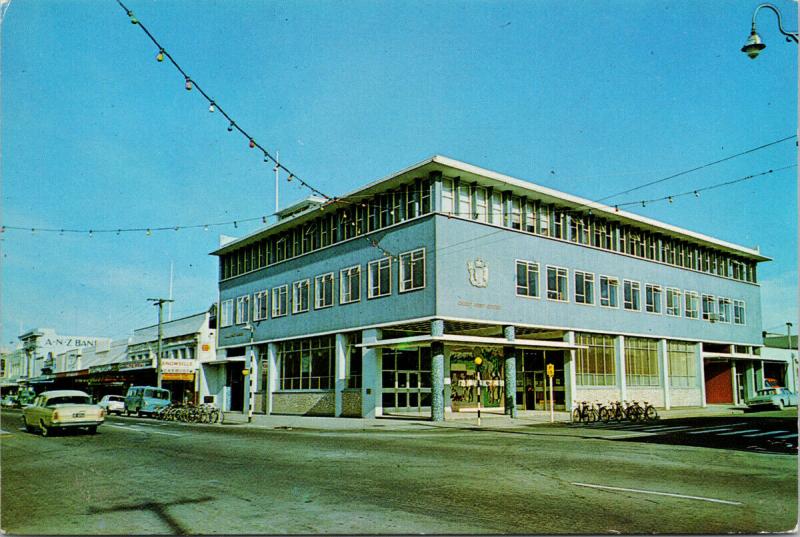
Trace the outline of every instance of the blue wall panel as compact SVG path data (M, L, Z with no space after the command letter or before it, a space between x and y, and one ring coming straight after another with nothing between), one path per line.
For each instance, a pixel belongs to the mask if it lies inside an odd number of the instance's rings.
M398 265L396 257L392 264L392 295L386 297L367 299L367 263L383 257L383 253L363 238L357 238L250 273L220 282L220 301L235 299L239 296L250 294L252 308L255 293L288 283L290 298L293 282L307 278L311 279L311 298L309 312L291 314L291 303L288 316L256 322L255 341L293 337L300 335L331 331L433 315L435 310L434 277L434 218L429 216L369 235L368 238L378 240L381 247L395 255L419 248L426 248L426 289L398 294ZM361 301L354 303L339 305L340 285L339 270L361 264ZM314 277L334 271L334 307L314 310ZM221 347L249 342L249 334L242 329L242 324L219 328L219 343Z
M539 325L550 327L667 337L674 337L745 344L761 344L760 286L718 277L596 249L469 221L436 215L437 257L437 316ZM746 301L746 325L739 325L683 318L683 295L680 318L644 312L646 282L662 286L662 312L666 309L666 287ZM515 259L539 263L540 299L516 297ZM569 303L554 302L546 299L546 265L568 268ZM574 303L574 273L575 269L595 273L595 306ZM600 274L620 279L619 307L615 309L599 306ZM622 309L622 279L640 281L642 311L635 312ZM470 284L467 263L479 257L486 261L489 267L488 285L484 289Z

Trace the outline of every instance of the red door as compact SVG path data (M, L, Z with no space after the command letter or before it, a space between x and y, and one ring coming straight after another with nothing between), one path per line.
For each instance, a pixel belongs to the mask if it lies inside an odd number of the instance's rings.
M704 369L706 388L706 402L709 404L733 404L732 376L732 369L730 363L726 362L706 362Z

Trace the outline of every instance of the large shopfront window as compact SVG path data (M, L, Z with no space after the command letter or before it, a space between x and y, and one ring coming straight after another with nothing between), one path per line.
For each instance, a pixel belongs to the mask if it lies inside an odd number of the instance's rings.
M576 353L576 384L584 386L612 386L616 384L615 362L616 362L614 342L614 338L605 335L589 334L576 334L576 343L587 348L581 348Z
M431 402L431 356L429 348L407 349L394 349L384 348L382 352L382 406L385 411L422 411L425 407L430 408Z
M279 344L278 357L280 364L280 390L325 390L333 388L335 341L334 335L286 342Z
M657 340L644 338L626 337L625 343L626 383L630 386L659 386L659 381L658 355L657 348Z
M564 355L563 351L547 351L535 349L517 349L516 370L516 401L519 408L527 410L546 410L550 408L550 402L549 379L546 373L548 364L554 365L553 390L554 409L565 409L566 393L565 388Z
M696 386L697 380L695 344L675 341L669 341L667 345L670 381L670 385L675 388L692 388Z
M479 398L477 368L474 362L476 357L480 356L483 361L481 368L481 383L483 388L480 395L481 403L483 407L499 407L503 405L503 393L504 379L503 372L504 362L501 349L484 348L465 350L454 349L450 354L451 407L455 412L462 408L477 407Z

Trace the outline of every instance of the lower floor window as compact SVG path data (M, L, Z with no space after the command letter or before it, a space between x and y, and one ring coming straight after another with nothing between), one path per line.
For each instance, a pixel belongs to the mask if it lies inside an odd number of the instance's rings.
M313 338L285 342L279 345L278 357L280 364L280 390L333 389L335 341L333 335Z
M657 349L657 340L644 338L626 337L625 344L626 384L632 386L659 386L659 381L658 354Z
M421 348L417 349L382 349L382 404L383 408L412 410L431 406L431 359L430 348Z
M585 334L576 334L576 343L587 348L581 348L576 353L576 384L586 386L608 386L616 384L614 338L605 335Z
M670 386L678 388L692 388L696 386L697 381L695 345L683 342L669 341L667 346L670 382Z

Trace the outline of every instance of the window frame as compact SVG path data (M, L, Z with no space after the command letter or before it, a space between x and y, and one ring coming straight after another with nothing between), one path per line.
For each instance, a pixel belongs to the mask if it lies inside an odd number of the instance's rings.
M540 299L541 295L540 278L539 263L520 259L515 259L515 294L519 297L533 299ZM529 293L520 293L519 272L520 265L524 266L526 276L524 290L525 288ZM530 276L531 272L535 272L535 291L532 295L530 292Z
M308 312L310 309L310 286L311 288L310 277L292 282L292 314L298 314ZM305 289L305 308L302 307L302 298L304 297L299 293L303 293L303 286Z
M335 280L333 272L328 272L326 273L315 276L314 287L315 288L314 295L314 309L317 310L333 307L335 300ZM327 285L324 280L329 277L329 283L331 288L330 303L321 303L320 299L321 297L321 286L323 291ZM323 285L320 285L321 281Z
M426 260L427 256L425 248L419 248L398 254L398 292L403 293L421 290L426 288ZM414 269L418 264L421 259L421 269L422 281L421 285L414 287ZM405 257L410 257L410 271L411 275L410 279L406 279L404 260ZM421 258L420 258L415 259L414 255L421 253ZM406 287L408 281L412 287Z
M742 326L747 324L746 321L746 304L744 300L733 299L733 324ZM741 315L737 315L737 310L741 310ZM737 317L741 319L740 321L737 321Z
M641 290L641 282L635 280L623 279L623 309L627 311L635 311L639 312L642 311ZM631 290L631 307L628 307L625 292L626 284L630 284ZM634 296L637 297L635 301L633 300Z
M242 324L246 324L250 322L250 295L248 294L236 297L236 306L234 314L234 324L238 325Z
M614 276L600 275L599 280L600 280L599 293L599 306L614 309L619 309L619 296L620 279ZM604 299L603 294L603 286L604 280L609 291L613 290L613 300L614 304L603 304ZM605 301L610 302L611 293L609 294Z
M562 267L553 265L546 265L546 296L547 300L565 303L569 303L569 271L566 267ZM556 278L556 289L554 290L556 294L556 298L551 298L550 279L550 273L551 269L555 270ZM562 279L559 276L559 271L564 271L563 279L565 286L563 293L563 298L559 298L558 282Z
M391 258L384 257L379 259L368 262L367 267L368 282L367 290L368 292L367 299L381 298L382 297L391 296L392 292L392 265ZM373 267L377 267L378 283L378 288L380 288L380 275L383 269L388 269L388 290L383 292L373 293L374 289L373 272Z
M696 291L684 290L684 317L688 319L697 320L701 319L701 305L700 294ZM690 298L694 298L694 309L692 310L689 309L689 303L686 301ZM694 314L690 314L691 311Z
M645 312L650 314L659 315L663 314L663 286L656 284L645 283ZM650 300L651 296L654 300L657 296L658 301L653 300L652 304ZM655 291L657 288L657 295Z
M590 306L595 305L595 275L594 273L581 270L573 270L574 294L573 293L574 302L581 305ZM583 281L583 288L580 296L578 292L578 277L582 275ZM589 292L587 295L587 285L589 288ZM583 298L579 301L579 296Z
M253 321L259 321L269 319L269 290L265 289L254 294L253 309ZM264 315L261 314L263 308ZM262 307L265 303L266 307Z
M234 299L228 299L220 302L220 327L224 327L233 326L234 314Z
M701 294L701 316L702 320L710 322L714 322L717 320L716 303L716 296L708 294ZM706 310L706 299L709 299L712 307L712 311L708 312Z
M350 304L360 302L361 298L361 265L359 264L341 269L339 281L340 281L340 297L339 304L342 305ZM357 297L353 298L350 292L353 288L350 284L350 279L353 278L352 272L355 271L358 280L357 291ZM345 301L345 295L347 291L349 298ZM348 280L348 285L344 285L346 277Z
M288 305L289 296L288 291L288 283L272 288L271 293L271 318L277 318L287 316L289 308Z
M676 317L681 317L682 308L683 304L683 299L681 290L677 288L671 287L667 287L665 290L665 299L664 310L666 315ZM673 297L677 296L677 306L673 306L671 313L670 308L670 298L671 294Z

